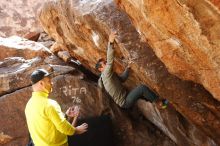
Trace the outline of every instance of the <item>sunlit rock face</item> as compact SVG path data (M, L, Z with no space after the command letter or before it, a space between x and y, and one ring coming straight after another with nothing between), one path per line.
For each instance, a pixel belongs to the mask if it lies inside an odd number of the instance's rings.
M40 0L1 0L0 3L0 36L3 37L8 37L14 35L22 36L30 32L40 32L42 31L42 27L41 29L40 24L36 16L37 16L38 11L43 4L46 0L38 1Z
M208 0L210 1L216 6L220 9L220 0Z
M116 2L130 17L132 22L140 33L152 48L157 56L166 66L170 72L185 80L191 80L201 84L212 94L214 98L220 101L220 50L219 52L220 44L220 11L211 3L207 0L179 0L181 1L172 0L146 1L136 0L138 1L126 0L124 1L116 0Z
M168 66L172 62L167 63L163 61L155 50L160 50L164 40L170 47L165 47L167 52L168 59L173 47L177 49L182 47L182 43L178 37L173 37L163 40L157 41L159 39L165 35L158 27L149 25L149 29L144 27L146 23L142 20L147 20L147 16L139 18L138 11L143 9L137 6L145 6L133 0L127 9L136 11L131 14L138 17L138 21L134 18L130 20L128 15L119 9L117 7L113 1L95 0L89 1L69 0L65 1L57 0L46 3L40 13L40 20L46 32L55 39L57 46L60 46L60 50L66 50L74 57L81 61L82 64L95 73L97 73L94 68L96 61L100 58L106 56L106 48L108 40L108 35L112 29L118 32L115 45L116 54L115 68L118 73L124 68L129 60L133 62L131 66L131 76L126 84L129 89L133 88L138 84L143 83L147 85L159 95L170 100L172 106L167 111L159 110L153 105L143 101L138 101L138 107L144 116L158 127L178 145L205 145L210 146L220 144L219 138L220 134L220 117L220 104L201 86L192 82L182 80L171 74L172 70ZM192 64L181 67L183 71L182 79L187 75L184 71L187 70L191 81L196 77L196 68ZM170 18L163 15L164 9L160 9L161 4L150 11L159 17ZM183 13L179 17L175 17L175 8L178 14L180 10L174 1L176 7L171 11L174 16L170 17L179 22L185 20ZM187 31L182 25L181 31L187 34L193 40L197 40L194 28ZM184 65L184 58L181 60L178 55L173 54L173 64ZM160 29L168 32L173 29L174 33L177 27L167 25ZM145 38L145 33L151 34L155 31L160 33L156 35L150 35L150 40ZM189 50L192 46L198 49L192 42L186 45ZM197 61L196 57L192 56L193 63L197 63L199 69L200 65ZM207 41L197 41L196 44L209 42L203 36L202 38ZM168 5L172 8L172 3L168 2L163 2L164 6ZM217 68L210 72L217 77ZM195 22L187 19L185 26ZM155 40L158 46L153 46L151 40ZM141 27L135 27L131 24L136 22ZM208 55L199 51L193 54L199 54ZM204 57L203 64L210 60ZM118 3L123 8L122 2L120 0ZM166 21L157 24L162 26ZM173 24L170 19L168 23ZM156 1L149 1L150 4ZM218 46L218 43L212 44ZM135 8L131 7L135 4ZM218 42L217 38L214 42ZM186 4L186 1L181 2ZM195 26L199 25L196 22Z
M1 50L0 57L0 61L1 61L8 57L22 57L25 59L31 59L35 57L39 57L43 58L48 57L51 53L51 51L43 45L39 43L33 42L35 41L30 41L26 39L16 36L11 36L13 37L5 38L0 37L0 52Z

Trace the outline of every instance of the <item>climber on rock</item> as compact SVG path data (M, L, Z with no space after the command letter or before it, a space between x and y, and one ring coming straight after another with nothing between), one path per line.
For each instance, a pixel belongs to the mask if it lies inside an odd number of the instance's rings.
M129 72L130 64L121 75L117 75L113 70L114 58L114 51L113 44L116 36L116 32L111 32L110 36L109 34L109 39L107 51L107 62L104 58L99 59L95 66L96 70L100 71L101 75L98 81L98 84L100 88L105 89L105 90L120 107L124 108L128 108L132 107L137 100L141 98L151 102L158 101L159 101L159 105L163 108L165 108L167 103L167 100L157 100L160 98L146 86L144 85L140 85L135 88L129 92L126 89L121 83L125 82L129 75Z
M75 127L76 121L79 114L79 109L76 107L72 107L67 110L66 114L69 119L73 118L73 122L69 123L62 112L59 104L54 100L48 98L49 93L52 91L52 86L50 74L46 70L42 69L39 69L34 71L31 75L32 87L33 89L32 96L29 100L26 106L25 111L26 118L29 132L35 146L47 146L51 145L68 146L68 142L67 135L81 134L87 131L88 125L85 123L79 126Z

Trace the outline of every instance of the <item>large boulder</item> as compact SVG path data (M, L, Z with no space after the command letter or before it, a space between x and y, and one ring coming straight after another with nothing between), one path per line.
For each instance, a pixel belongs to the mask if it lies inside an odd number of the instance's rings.
M31 59L38 56L42 58L49 57L47 56L51 55L51 51L43 45L39 43L32 41L30 41L26 39L16 36L11 36L13 37L5 38L0 37L0 51L1 49L0 57L0 61L8 57L22 57L25 59Z
M58 58L53 58L53 56L49 56L44 61L42 58L38 57L28 60L23 59L25 58L17 57L13 57L5 59L4 61L0 63L0 96L14 91L31 85L31 83L30 76L33 71L39 68L43 68L49 71L54 71L54 75L58 75L63 74L74 71L74 67L60 65L60 60L59 62Z
M35 58L30 60L26 60L22 58L18 57L13 57L15 58L10 58L3 60L5 61L0 64L0 95L1 95L12 92L18 89L29 86L31 85L30 76L32 72L38 68L44 68L48 70L52 70L52 69L49 65L45 64L41 58Z
M27 87L23 89L22 89L10 94L6 95L0 97L0 106L1 104L0 110L0 114L2 118L0 118L0 132L12 139L8 140L3 139L0 144L9 145L7 146L23 145L23 146L27 144L28 138L28 133L27 129L26 120L24 114L25 105L30 97L32 88L31 87Z
M94 65L99 58L106 56L106 47L110 30L117 30L118 34L115 47L116 51L115 68L118 73L125 67L127 61L131 60L133 63L131 67L132 73L130 79L125 85L130 89L141 83L148 85L151 89L158 93L161 97L169 99L173 106L173 110L168 108L168 112L159 110L154 106L142 101L138 106L145 116L161 129L168 136L179 145L210 145L220 144L219 138L220 134L220 108L220 104L201 86L192 82L182 80L169 73L166 67L156 56L152 50L159 47L151 48L148 44L144 36L145 32L151 33L150 30L141 32L146 23L140 20L148 20L146 15L137 22L142 27L136 30L129 18L124 12L120 11L112 1L91 1L69 0L65 1L59 0L46 3L40 13L40 20L46 32L55 39L56 44L60 46L60 50L67 50L74 57L81 61L82 64L95 73ZM155 8L152 12L157 12L164 17L160 11L164 10ZM178 2L166 2L168 8ZM132 4L139 6L138 1L132 1L131 8ZM196 34L189 34L193 41ZM161 36L152 37L151 39L157 40ZM209 71L216 75L217 67L216 70ZM177 64L181 61L175 60L173 64ZM142 8L136 9L130 8L137 11L142 10ZM200 54L200 50L192 54ZM135 11L133 15L139 15ZM148 27L154 29L154 25ZM181 115L174 111L176 109ZM171 29L176 29L172 25ZM144 8L145 5L139 4ZM181 20L176 17L175 20ZM162 36L167 33L161 33ZM157 42L163 42L163 39ZM194 46L192 41L190 45ZM177 12L173 11L172 15ZM201 66L198 62L196 65ZM167 27L163 27L165 31ZM214 40L218 42L218 38ZM218 47L218 43L214 44ZM188 33L193 32L188 30ZM154 2L154 1L148 3L150 4ZM179 11L178 6L176 10ZM171 52L172 46L169 50ZM151 42L148 43L152 46ZM193 70L187 72L193 72ZM207 79L212 76L210 75Z
M39 32L43 31L37 18L37 14L39 10L43 4L46 0L39 1L37 0L9 0L5 1L3 0L1 1L0 2L0 12L1 10L0 17L1 20L0 25L0 36L3 37L8 37L14 35L22 36L25 35L30 32Z
M131 0L120 1L122 0L116 0L117 4L131 17L131 20L140 34L152 48L159 59L163 62L170 72L185 80L191 80L202 85L212 94L214 98L220 101L220 50L219 52L220 44L220 10L219 10L207 0L187 0L179 1L173 0L143 1L139 0L134 2Z

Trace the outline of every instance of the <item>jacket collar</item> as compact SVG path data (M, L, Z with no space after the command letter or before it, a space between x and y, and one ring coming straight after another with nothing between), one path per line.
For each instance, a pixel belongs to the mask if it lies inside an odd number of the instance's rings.
M45 92L41 91L35 91L37 92L32 92L32 97L46 97L47 98L49 94Z

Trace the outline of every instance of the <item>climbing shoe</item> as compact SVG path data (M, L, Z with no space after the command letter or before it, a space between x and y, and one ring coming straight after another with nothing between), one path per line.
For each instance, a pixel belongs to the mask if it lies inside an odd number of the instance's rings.
M163 99L162 102L162 106L161 107L162 109L166 109L168 107L169 101L167 99Z

